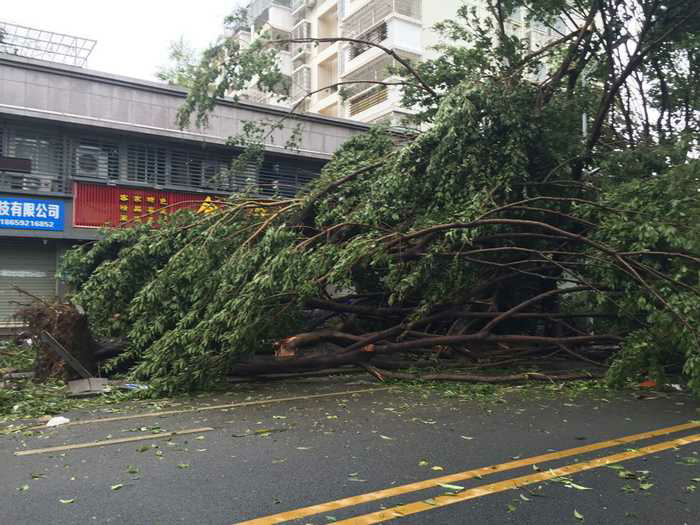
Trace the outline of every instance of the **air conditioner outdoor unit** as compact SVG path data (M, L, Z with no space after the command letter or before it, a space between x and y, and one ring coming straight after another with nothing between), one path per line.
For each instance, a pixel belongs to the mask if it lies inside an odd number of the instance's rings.
M75 176L81 177L98 178L108 178L109 173L108 158L107 153L100 148L95 146L80 145L76 150L75 159L74 172Z

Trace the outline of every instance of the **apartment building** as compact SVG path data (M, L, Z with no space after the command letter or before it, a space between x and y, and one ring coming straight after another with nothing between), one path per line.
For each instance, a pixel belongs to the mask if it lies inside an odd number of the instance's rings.
M249 25L239 27L233 37L244 43L252 41L265 31L279 38L323 38L342 37L378 43L413 61L433 58L436 52L433 48L441 38L432 28L438 22L455 18L459 7L464 4L477 9L479 16L488 16L485 0L254 0L247 6ZM330 87L339 82L378 81L390 83L396 80L390 73L396 61L376 47L345 42L315 44L294 43L280 53L279 67L290 79L290 97L284 101L275 96L251 89L245 94L251 101L283 105L331 117L351 118L366 123L387 123L398 125L412 110L401 106L401 87L362 83ZM558 31L540 24L528 24L523 11L517 11L508 22L507 30L529 40L532 48L536 49L554 37Z

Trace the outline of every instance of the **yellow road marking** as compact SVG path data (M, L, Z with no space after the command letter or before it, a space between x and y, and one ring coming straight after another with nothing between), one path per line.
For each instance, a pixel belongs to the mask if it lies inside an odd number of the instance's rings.
M443 495L432 498L430 502L422 501L396 506L392 508L335 522L335 525L371 525L438 508L493 494L516 489L532 484L629 460L690 444L700 442L700 433L690 436L632 450L563 467L499 482L485 485L452 495Z
M666 435L686 430L700 428L700 423L688 423L583 446L565 450L466 471L363 494L340 499L326 503L310 506L238 523L235 525L271 525L344 508L434 487L443 484L477 478L496 473L570 457L634 442Z
M24 456L78 449L88 448L127 443L138 441L167 438L176 436L213 431L214 429L210 427L194 429L187 430L144 435L127 438L120 438L84 443L67 445L38 449L33 449L15 452L15 456Z
M376 388L348 391L281 398L251 401L220 405L200 407L177 410L162 411L94 419L88 420L80 420L67 423L58 427L49 427L42 425L27 428L24 430L38 430L48 428L54 428L58 429L72 426L92 424L155 417L162 417L166 416L199 412L269 404L322 398L357 394L388 390L393 387Z

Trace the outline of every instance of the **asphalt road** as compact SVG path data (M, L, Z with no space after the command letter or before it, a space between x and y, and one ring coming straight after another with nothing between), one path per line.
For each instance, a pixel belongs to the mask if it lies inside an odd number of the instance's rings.
M349 394L343 392L379 388L369 381L345 380L238 386L229 394L195 400L198 408L245 403L249 405L149 417L138 416L134 410L150 410L145 405L115 413L105 411L69 415L73 422L127 415L130 419L74 425L0 437L0 525L105 523L147 525L177 523L231 525L253 520L254 525L284 523L321 525L330 523L463 524L700 524L700 404L681 393L639 400L631 393L618 395L588 394L575 400L511 395L504 404L448 399L437 393L424 396L415 391L382 390ZM17 456L16 452L151 435L149 440ZM213 428L173 439L151 433ZM609 440L659 430L655 436L635 436L623 442ZM450 476L440 487L431 479ZM178 411L190 405L165 408Z

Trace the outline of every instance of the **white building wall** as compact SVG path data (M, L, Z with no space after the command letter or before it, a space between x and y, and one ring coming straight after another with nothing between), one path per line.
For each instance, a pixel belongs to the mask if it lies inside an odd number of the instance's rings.
M394 11L385 18L387 26L387 37L381 44L389 48L418 58L429 59L435 58L439 53L433 47L444 42L442 36L433 29L434 25L445 20L456 20L459 7L476 8L478 16L485 17L489 15L486 0L422 0L419 18L410 18L399 14L401 2L408 2L413 0L391 0ZM270 10L268 26L273 30L290 32L299 21L301 12L310 26L311 37L332 37L344 34L343 22L353 15L376 6L371 13L387 13L385 0L298 0L298 4L292 3L292 8L273 6ZM310 83L309 93L323 88L328 79L342 81L344 76L359 71L384 57L384 53L375 48L370 48L352 59L347 56L348 43L310 45L304 67L309 67ZM400 107L400 90L392 89L390 96L368 110L350 115L348 104L341 101L336 90L317 93L310 97L305 107L309 110L331 116L349 117L364 122L380 121L383 115L395 116L411 112ZM523 22L521 13L516 15L508 27L522 37L531 39L534 49L552 39L551 31L540 28L530 28ZM283 53L281 67L283 72L295 79L295 58ZM371 22L366 22L364 16L357 14L364 23L371 23L372 27L356 27L352 33L373 29L378 24L375 14L367 18ZM337 75L329 74L328 67L332 63L337 64ZM302 11L295 10L295 5L311 6ZM266 102L275 104L280 102L269 97ZM281 105L291 106L297 99Z
M455 20L459 7L464 4L465 0L435 1L423 1L422 16L423 21L422 36L422 44L425 58L430 59L434 58L437 54L432 48L438 44L443 43L440 35L432 29L436 23L448 20ZM481 0L467 0L473 2L475 1L480 3Z

